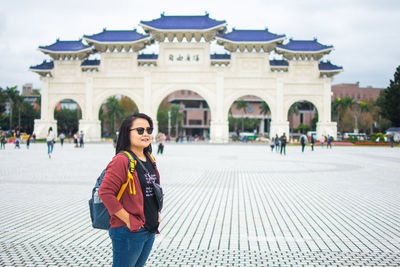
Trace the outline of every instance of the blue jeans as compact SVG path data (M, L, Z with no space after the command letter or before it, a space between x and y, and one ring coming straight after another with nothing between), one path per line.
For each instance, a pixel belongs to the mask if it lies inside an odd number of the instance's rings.
M47 141L48 150L48 154L52 153L53 151L54 144L53 141Z
M142 227L138 231L132 232L125 225L120 227L112 228L109 229L109 234L112 241L113 255L113 267L117 267L144 266L145 263L151 251L154 241L155 237L155 233L151 233Z

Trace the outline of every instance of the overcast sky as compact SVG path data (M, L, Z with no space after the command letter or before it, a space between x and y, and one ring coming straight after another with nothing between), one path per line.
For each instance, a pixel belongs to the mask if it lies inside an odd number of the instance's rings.
M49 57L38 51L37 47L53 44L58 37L62 40L77 40L83 36L101 32L105 27L110 30L129 30L135 28L143 32L138 25L141 20L150 20L158 18L163 11L167 15L204 15L207 11L213 19L226 20L229 32L232 28L241 29L263 29L267 27L271 33L284 34L289 38L304 40L310 40L316 37L320 43L334 46L335 50L323 58L343 67L344 71L335 77L334 83L354 83L359 81L361 86L387 87L394 74L396 68L400 63L400 0L392 0L273 0L229 0L203 0L199 1L179 0L128 1L124 0L107 1L101 0L70 0L66 1L48 0L17 0L2 2L0 13L0 87L18 85L19 89L25 83L33 83L35 88L40 88L41 84L38 75L28 70L30 66L39 64ZM146 52L153 51L150 47Z

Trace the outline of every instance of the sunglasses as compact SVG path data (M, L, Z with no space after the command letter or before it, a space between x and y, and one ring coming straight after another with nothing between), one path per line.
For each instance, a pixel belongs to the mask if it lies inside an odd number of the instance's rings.
M145 131L145 129L148 134L152 134L153 130L153 128L151 127L143 128L145 127L137 127L139 128L134 128L129 130L129 131L136 130L139 135L143 135L144 131Z

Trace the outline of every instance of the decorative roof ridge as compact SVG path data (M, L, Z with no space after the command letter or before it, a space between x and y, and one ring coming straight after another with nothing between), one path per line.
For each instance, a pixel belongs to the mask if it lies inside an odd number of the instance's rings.
M55 43L52 44L47 46L39 46L39 49L54 51L79 51L88 49L92 49L90 45L87 45L82 42L82 38L81 38L77 40L61 40L58 38L57 38ZM52 47L66 44L75 44L73 43L79 44L81 47L70 49L64 49L66 50L60 49L55 49Z
M46 61L48 60L43 60L43 62L39 64L32 66L30 66L30 69L43 70L49 69L53 69L54 67L54 61L52 60Z
M325 60L327 61L320 61L318 65L318 66L320 70L326 70L324 71L331 70L339 70L344 68L341 66L339 66L332 64L330 60Z
M184 30L199 30L210 29L218 27L225 26L227 21L223 20L219 20L211 18L207 12L205 15L166 15L162 13L159 18L151 20L141 20L140 23L142 27L146 28L150 28L162 30L175 30L179 29ZM207 19L205 21L201 19Z

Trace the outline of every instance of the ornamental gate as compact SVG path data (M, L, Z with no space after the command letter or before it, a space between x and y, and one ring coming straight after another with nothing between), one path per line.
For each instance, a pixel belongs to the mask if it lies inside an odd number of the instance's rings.
M318 111L317 136L328 135L336 137L336 123L331 121L331 84L334 75L343 69L321 59L332 51L333 47L320 44L317 40L286 40L285 35L274 34L266 30L236 30L226 33L226 22L211 19L207 13L205 16L164 16L151 21L141 21L141 26L147 34L140 34L136 30L120 31L104 30L98 34L88 35L77 41L57 41L51 45L38 47L42 52L51 56L53 60L31 67L31 70L41 75L41 119L35 120L35 133L39 138L45 137L50 126L57 130L57 123L54 119L53 112L55 107L60 100L68 98L77 102L82 109L82 118L79 122L79 129L84 132L87 140L92 141L100 140L101 129L98 111L108 97L121 94L129 97L137 104L139 111L148 114L155 120L155 135L158 131L157 110L162 100L171 93L178 90L190 90L196 92L207 101L211 115L210 126L210 142L223 143L228 141L228 115L230 106L238 98L247 95L253 95L259 97L269 105L271 113L270 135L289 133L288 110L293 103L306 100L312 103ZM210 54L210 43L213 39L229 53ZM159 54L140 54L139 51L155 42L159 47ZM282 55L282 60L270 60L270 54ZM88 58L93 54L99 55L101 60Z

